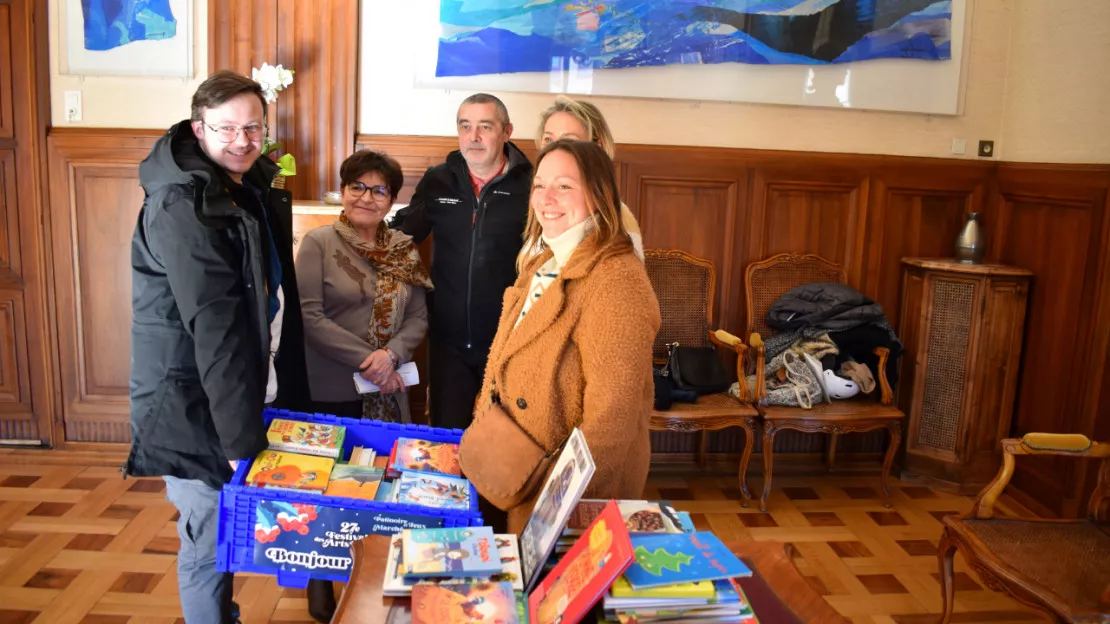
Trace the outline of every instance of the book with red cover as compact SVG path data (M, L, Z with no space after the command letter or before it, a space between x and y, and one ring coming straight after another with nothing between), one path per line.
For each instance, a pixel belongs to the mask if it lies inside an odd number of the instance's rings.
M616 501L610 501L585 532L558 564L530 594L528 605L533 624L573 624L582 620L613 583L632 564L634 557L630 537Z

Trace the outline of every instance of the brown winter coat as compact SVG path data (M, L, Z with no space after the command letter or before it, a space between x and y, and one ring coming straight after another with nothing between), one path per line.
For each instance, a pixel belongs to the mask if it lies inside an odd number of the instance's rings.
M589 498L641 498L650 464L649 420L653 403L652 344L660 325L659 306L644 267L627 240L601 248L593 232L581 242L555 280L514 328L534 273L553 254L549 249L527 263L514 285L506 290L498 330L491 347L483 385L475 406L479 411L489 404L495 387L502 407L546 450L555 449L576 425L581 428L597 467L584 495ZM518 534L522 532L535 501L531 500L508 511L508 531Z

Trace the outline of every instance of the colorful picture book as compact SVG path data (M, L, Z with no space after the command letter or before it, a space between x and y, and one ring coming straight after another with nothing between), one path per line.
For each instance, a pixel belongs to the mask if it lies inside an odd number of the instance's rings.
M402 437L398 438L391 466L396 472L419 472L457 476L462 474L458 456L458 444L432 441Z
M517 547L516 536L512 534L494 535L494 540L497 544L497 554L501 561L501 572L481 577L473 576L430 576L406 577L402 574L400 582L402 586L410 587L418 583L437 583L443 585L454 583L471 583L484 582L497 583L504 581L513 584L513 590L524 593L524 581L521 572L521 553ZM396 554L401 555L400 546Z
M636 560L625 573L625 577L633 588L637 590L684 582L708 581L750 576L751 570L742 562L710 531L678 534L640 534L630 536Z
M612 500L577 541L575 545L529 596L529 612L535 624L551 624L580 621L612 584L633 561L632 545L617 503Z
M268 445L271 450L302 454L314 455L338 459L342 455L345 427L337 425L297 421L279 418L272 421L267 432Z
M256 457L246 478L246 485L271 489L303 490L321 492L325 490L335 463L331 458L290 453L271 450L265 450Z
M369 466L338 464L333 469L324 494L328 496L335 496L374 500L382 480L384 469Z
M412 591L412 624L480 623L516 624L520 622L516 598L510 583L493 583L485 582L448 585L422 584L415 586Z
M469 496L470 490L469 481L465 479L434 474L405 472L393 484L393 502L419 505L438 508L467 510L470 506Z
M563 530L568 518L578 503L595 471L595 464L581 430L575 428L571 433L537 499L530 517L520 537L521 557L525 580L525 589L530 592L535 585L544 566Z
M407 529L401 532L402 548L404 567L403 575L407 577L434 577L449 576L462 577L487 576L502 572L502 566L495 536L491 526L433 529Z
M657 501L637 500L618 500L617 503L629 533L683 533L677 513L671 506ZM581 535L583 531L607 505L609 501L596 499L582 499L575 508L568 520L563 536Z

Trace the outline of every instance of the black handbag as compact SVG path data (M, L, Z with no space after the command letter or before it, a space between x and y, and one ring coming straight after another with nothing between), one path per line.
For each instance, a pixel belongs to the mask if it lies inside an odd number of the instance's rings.
M733 381L721 363L715 348L682 346L678 342L668 345L668 357L667 370L670 377L678 389L693 391L700 395L718 393L727 391Z

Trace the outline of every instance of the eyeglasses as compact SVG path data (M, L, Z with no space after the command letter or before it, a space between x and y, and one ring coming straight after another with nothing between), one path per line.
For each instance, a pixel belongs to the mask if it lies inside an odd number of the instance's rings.
M266 133L268 129L268 124L250 124L242 127L229 125L219 126L213 126L203 122L202 123L205 127L216 134L218 139L224 143L230 143L236 140L242 131L249 140L254 141L260 140Z
M380 201L384 201L390 199L392 195L388 187L382 185L368 186L360 182L354 182L347 185L347 190L356 199L361 198L365 195L367 191L371 192L373 199Z

